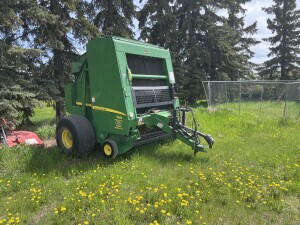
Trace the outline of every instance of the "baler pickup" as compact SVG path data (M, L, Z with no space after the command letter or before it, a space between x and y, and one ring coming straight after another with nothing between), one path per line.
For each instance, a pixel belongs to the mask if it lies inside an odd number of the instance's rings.
M210 136L197 131L197 125L192 113L191 129L185 125L186 113L192 112L190 108L180 106L176 91L174 74L171 59L170 52L162 48L148 44L116 37L102 37L90 41L87 46L87 52L80 57L72 65L73 82L67 85L65 89L66 105L67 110L70 115L63 118L57 125L56 134L57 143L61 150L68 154L86 154L94 150L95 146L99 146L103 154L108 158L112 158L129 150L133 147L162 139L171 136L182 141L193 148L195 153L199 151L204 151L204 147L200 142L200 137L204 138L211 148L214 142Z
M169 112L157 112L149 115L144 118L146 126L152 127L156 127L160 129L174 138L177 139L190 146L194 149L194 154L200 151L205 153L205 148L200 141L200 137L204 138L210 149L213 146L214 140L210 135L201 133L202 132L197 131L197 125L193 115L192 109L188 108L178 108L171 113ZM192 116L192 121L194 129L189 128L185 126L185 112L191 112ZM177 115L181 115L177 112L183 111L184 113L181 118L178 118Z

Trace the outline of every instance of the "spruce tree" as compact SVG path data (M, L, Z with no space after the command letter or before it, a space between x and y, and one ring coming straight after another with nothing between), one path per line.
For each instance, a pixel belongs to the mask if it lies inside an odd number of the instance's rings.
M174 49L178 48L176 41L176 21L175 8L173 5L175 0L148 0L142 9L138 12L139 28L141 31L140 39L141 39L154 44L166 48Z
M183 54L180 53L184 47L184 41L178 41L182 38L180 36L180 32L178 29L178 21L176 13L177 9L174 4L176 0L149 0L144 2L144 6L138 13L139 28L141 32L139 39L162 47L170 50L172 57L173 65L176 78L176 83L179 90L182 98L186 99L188 95L184 88L186 84L186 80L182 79L182 75L186 69L183 64Z
M27 23L31 20L32 4L35 1L26 1L26 5L24 1L0 1L1 14L0 15L0 117L13 121L17 125L21 123L30 123L30 116L32 116L34 108L37 104L35 91L36 89L32 83L33 77L33 71L35 67L35 63L41 52L31 48L28 39L28 32L25 28ZM24 45L28 45L25 49Z
M177 1L171 0L165 0L161 1L157 0L150 0L145 3L143 8L139 12L139 27L141 30L141 34L140 39L165 48L169 49L172 55L173 64L176 80L177 85L179 89L181 98L184 99L188 99L191 90L188 90L187 85L190 81L186 78L190 66L185 63L186 59L186 35L182 30L183 22L185 18L180 18L182 15L178 6Z
M134 25L133 24L133 20L136 16L136 8L132 0L95 0L91 1L86 1L86 11L88 15L90 22L94 24L98 28L102 34L107 35L112 35L124 37L129 38L133 38L134 35L133 30Z
M296 0L274 0L274 4L270 7L264 8L264 11L271 15L275 18L267 20L268 27L274 35L263 40L270 42L271 46L273 46L269 48L270 51L268 55L270 59L264 62L262 66L259 68L260 74L263 78L272 79L276 79L280 78L282 80L299 79L299 74L296 78L294 71L299 70L300 62L299 53L300 55L300 21L299 23L300 15L300 10L296 10Z
M30 25L28 29L33 30L32 35L35 47L45 51L44 57L42 61L46 61L46 64L41 63L39 73L39 84L43 84L40 92L42 96L48 96L56 101L56 115L57 121L65 115L64 104L64 85L70 81L70 64L78 55L76 47L87 42L90 39L99 34L97 29L85 19L85 15L82 10L83 2L79 0L69 0L65 1L57 0L48 0L46 1L39 1L38 7L43 10L40 14L36 15L36 21ZM44 19L51 16L52 20Z
M232 59L230 64L224 69L229 76L231 80L236 80L240 78L245 79L251 75L251 71L256 65L249 60L254 56L254 52L250 48L255 45L261 42L252 37L257 31L257 22L255 22L250 25L246 26L245 23L245 16L246 10L243 5L252 0L230 0L228 1L224 1L224 7L226 8L228 15L227 21L226 23L232 33L232 38L229 40L227 40L233 47L236 53L236 59Z
M162 1L152 0L148 0L140 12L139 21L139 25L141 29L141 39L170 49L172 53L177 83L179 85L181 97L192 103L196 101L200 96L202 92L202 86L201 81L209 78L213 80L236 80L240 78L242 74L240 71L244 71L250 65L249 60L253 53L250 51L250 47L258 42L251 38L245 38L245 35L253 34L256 30L256 25L255 23L248 27L244 26L244 18L242 5L246 0L237 2L233 1L226 1L208 0L204 1L174 0L166 0ZM229 17L219 15L220 9L228 11Z

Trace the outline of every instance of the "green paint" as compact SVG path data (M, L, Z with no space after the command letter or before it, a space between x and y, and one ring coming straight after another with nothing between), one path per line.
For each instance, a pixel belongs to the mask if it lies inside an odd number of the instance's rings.
M87 46L87 52L80 57L77 61L72 64L72 72L75 77L74 83L68 84L65 89L66 105L68 113L80 115L84 116L90 120L94 128L96 136L97 142L101 144L108 138L115 140L118 144L119 154L126 152L133 147L133 141L141 137L138 123L139 119L143 118L147 127L152 128L157 127L157 123L163 123L165 128L161 129L167 133L172 134L172 127L169 125L171 120L170 112L166 110L153 114L138 115L134 103L132 93L132 81L140 79L152 80L166 80L167 85L171 88L171 83L175 82L173 73L173 69L171 61L170 52L162 48L148 44L116 37L97 38L89 42ZM163 74L158 75L140 74L132 74L127 63L126 54L151 57L163 59ZM193 147L191 140L187 140L179 135L172 135ZM174 103L173 108L179 107L179 99L173 98Z

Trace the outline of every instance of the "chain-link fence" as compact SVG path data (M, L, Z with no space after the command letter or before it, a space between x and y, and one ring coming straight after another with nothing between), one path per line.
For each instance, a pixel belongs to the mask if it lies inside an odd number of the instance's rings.
M224 109L239 113L250 111L255 113L258 117L262 116L269 117L288 117L297 120L300 118L300 82L290 81L205 81L203 84L208 103L208 107L214 109Z

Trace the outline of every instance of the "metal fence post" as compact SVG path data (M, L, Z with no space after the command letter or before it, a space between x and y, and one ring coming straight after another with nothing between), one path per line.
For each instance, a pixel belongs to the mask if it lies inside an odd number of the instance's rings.
M241 91L241 80L239 80L239 115L241 111L241 94L242 96Z
M296 101L299 106L299 110L297 118L297 121L300 117L300 83L298 89L298 94L297 101Z
M229 102L228 101L227 92L227 82L225 82L225 103ZM300 90L300 89L299 88L299 90Z
M262 82L261 86L261 90L260 103L260 114L262 110L263 99L264 89L264 85Z
M211 88L210 81L208 81L208 107L211 108Z
M287 84L286 87L286 94L285 98L284 111L283 117L286 118L287 114L287 104L288 96L289 88L289 84Z

